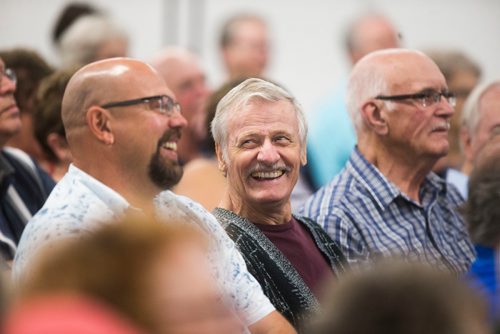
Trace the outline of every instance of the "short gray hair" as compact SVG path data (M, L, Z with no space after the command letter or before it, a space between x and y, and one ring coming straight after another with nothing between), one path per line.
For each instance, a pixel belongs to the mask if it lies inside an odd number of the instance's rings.
M482 97L488 90L494 86L500 86L500 80L496 79L498 80L490 81L477 85L469 95L463 106L461 117L461 125L466 128L472 138L475 136L475 132L481 118L480 113L479 107L480 101Z
M281 87L273 83L261 79L253 78L249 78L229 91L220 101L217 106L215 115L211 125L211 131L216 145L219 145L222 149L223 157L227 162L227 125L231 116L235 117L240 109L257 99L274 102L281 101L288 101L292 105L297 117L299 136L301 143L301 149L304 150L307 142L307 133L308 129L305 115L301 106L291 94Z
M59 50L63 67L82 66L96 60L96 54L100 46L105 42L112 39L120 39L128 42L128 36L124 29L109 18L99 14L87 15L78 18L62 35L60 41L60 46Z

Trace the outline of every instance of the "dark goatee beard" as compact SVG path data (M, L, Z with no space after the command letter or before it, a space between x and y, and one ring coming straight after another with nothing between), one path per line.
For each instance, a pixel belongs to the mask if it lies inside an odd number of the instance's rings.
M176 185L180 180L183 174L183 169L179 162L162 157L161 152L163 144L167 142L174 133L180 138L180 131L176 129L170 129L164 134L158 142L157 150L152 157L148 168L149 176L153 183L162 189L169 189Z

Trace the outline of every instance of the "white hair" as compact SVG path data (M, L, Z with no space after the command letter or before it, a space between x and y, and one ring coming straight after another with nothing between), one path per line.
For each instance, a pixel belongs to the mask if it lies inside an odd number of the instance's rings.
M84 65L96 60L96 54L100 46L105 42L114 39L120 39L126 42L128 41L128 35L123 29L110 19L100 14L92 14L83 16L77 19L62 35L59 50L63 67L80 66Z
M464 104L461 115L461 125L466 128L470 136L474 137L478 125L481 118L479 107L480 102L482 97L487 91L495 86L500 86L500 80L497 80L485 82L476 86L469 95L467 99Z
M215 116L211 123L211 130L215 143L221 147L224 160L228 162L227 149L227 139L228 135L227 126L230 117L236 117L239 110L256 99L275 102L280 101L289 101L295 111L298 123L298 130L301 143L301 149L305 150L307 139L307 122L302 108L295 98L284 89L273 83L261 79L253 78L249 78L229 91L220 101L217 106Z

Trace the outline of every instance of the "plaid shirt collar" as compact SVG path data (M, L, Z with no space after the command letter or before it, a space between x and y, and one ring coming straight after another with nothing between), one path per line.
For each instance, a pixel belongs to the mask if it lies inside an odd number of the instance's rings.
M430 172L426 177L422 185L420 192L420 197L422 200L422 205L410 198L404 193L372 164L363 156L356 146L345 167L350 170L354 178L359 182L364 185L369 192L375 203L383 210L393 201L399 196L419 207L425 206L430 201L429 197L435 198L436 193L446 194L447 188L446 182L434 173Z

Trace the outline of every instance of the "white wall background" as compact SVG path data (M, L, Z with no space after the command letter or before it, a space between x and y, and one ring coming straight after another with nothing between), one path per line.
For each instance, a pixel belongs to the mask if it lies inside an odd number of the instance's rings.
M348 68L342 45L342 34L348 22L358 14L368 10L380 11L390 17L402 33L404 45L409 48L456 48L465 52L482 66L485 79L500 77L500 0L290 0L94 0L89 2L107 11L114 18L125 26L131 37L131 56L146 59L166 44L178 44L189 47L199 53L208 75L209 81L215 86L223 80L224 76L217 49L217 40L219 29L224 19L231 14L247 10L263 15L270 23L273 40L273 56L268 76L288 87L309 111L319 98L333 89L336 82L344 77ZM50 41L50 35L53 23L60 10L70 0L0 0L0 49L22 46L36 49L52 64L57 65L58 60Z

